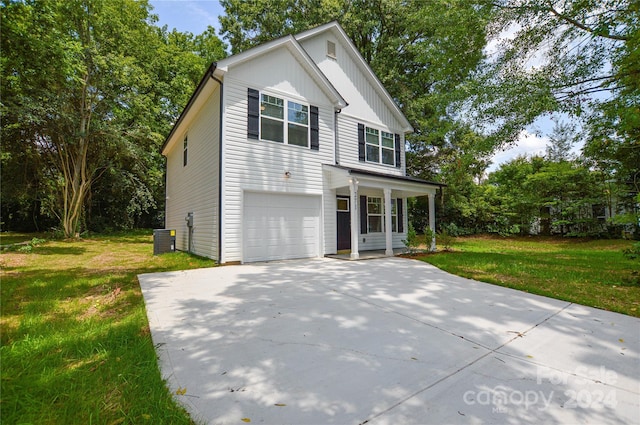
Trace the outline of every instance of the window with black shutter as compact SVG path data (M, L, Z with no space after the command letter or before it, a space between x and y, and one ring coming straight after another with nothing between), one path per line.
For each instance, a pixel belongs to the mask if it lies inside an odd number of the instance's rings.
M401 150L399 135L371 127L365 126L364 124L358 123L358 130L359 161L379 164L391 166L400 167L400 159Z
M248 137L250 138L309 148L313 150L319 150L319 114L318 107L289 100L248 88Z

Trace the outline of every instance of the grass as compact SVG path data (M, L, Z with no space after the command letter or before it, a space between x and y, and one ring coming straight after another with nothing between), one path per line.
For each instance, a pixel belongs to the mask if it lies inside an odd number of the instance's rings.
M621 251L631 246L633 242L622 240L594 240L515 237L511 238L485 237L455 238L452 251L418 256L420 260L430 263L450 273L506 287L633 316L640 317L640 261L625 259Z
M152 238L148 232L96 237L79 241L52 241L34 245L29 252L14 251L0 254L1 277L0 294L0 354L2 370L0 396L2 424L192 424L188 414L175 403L160 375L137 276L142 273L214 266L212 261L179 253L153 256ZM452 273L500 285L639 317L640 285L632 280L632 272L640 267L640 262L625 259L620 252L631 242L602 240L591 241L559 239L474 237L456 239L453 252L423 255L419 258ZM22 235L21 241L30 241L34 235Z
M0 248L16 244L23 243L31 241L34 237L39 238L45 237L43 233L37 233L39 234L31 233L5 232L0 232Z
M0 297L1 317L0 354L2 370L0 400L2 424L190 424L191 420L185 411L175 403L161 378L151 337L137 275L143 273L214 266L213 261L178 252L153 257L152 237L146 232L115 236L90 238L80 241L51 241L34 246L31 252L11 252L0 254L1 275Z

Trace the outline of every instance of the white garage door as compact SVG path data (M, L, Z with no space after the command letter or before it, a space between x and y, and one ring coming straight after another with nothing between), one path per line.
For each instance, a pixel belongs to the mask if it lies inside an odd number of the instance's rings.
M244 262L265 261L298 258L314 257L319 255L320 237L320 210L321 202L319 196L287 195L246 192L244 198L244 241L243 252Z

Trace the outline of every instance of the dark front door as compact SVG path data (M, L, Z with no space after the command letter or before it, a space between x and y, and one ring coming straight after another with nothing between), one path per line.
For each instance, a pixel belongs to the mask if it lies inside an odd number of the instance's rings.
M337 197L337 250L347 250L351 249L351 237L350 214L350 201L348 197Z

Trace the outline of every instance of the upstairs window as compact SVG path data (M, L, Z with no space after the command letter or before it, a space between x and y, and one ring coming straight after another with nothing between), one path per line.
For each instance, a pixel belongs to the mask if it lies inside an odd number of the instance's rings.
M394 135L387 132L381 131L381 162L384 164L394 166L395 164L395 150Z
M262 93L261 97L260 112L260 139L299 146L305 147L309 147L309 106L291 101L286 101L283 99Z
M392 166L400 167L400 137L399 135L380 130L360 124L358 125L360 150L359 155L359 161L375 163Z
M309 148L313 150L319 150L319 111L318 107L288 100L270 94L262 93L255 89L248 88L247 109L247 139L263 140Z
M284 143L284 103L283 99L263 94L262 95L260 108L261 128L260 126L261 132L260 133L261 139Z
M289 101L288 104L288 133L287 135L288 143L299 146L308 147L309 145L309 106Z

